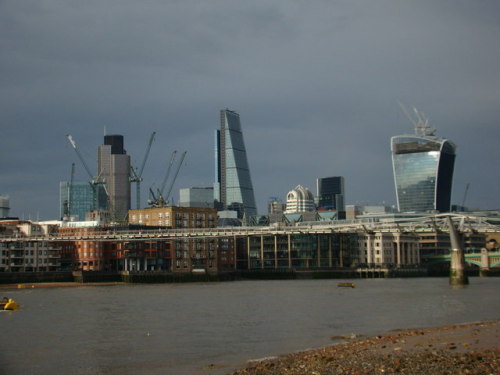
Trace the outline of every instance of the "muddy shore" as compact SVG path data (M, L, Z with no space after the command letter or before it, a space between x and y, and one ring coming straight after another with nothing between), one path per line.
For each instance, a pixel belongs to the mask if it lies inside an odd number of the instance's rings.
M402 331L386 335L367 338L353 338L348 342L319 349L296 353L276 358L250 363L247 368L236 371L232 375L353 375L377 374L440 375L450 374L457 375L500 375L500 319L495 321L457 325L437 328Z

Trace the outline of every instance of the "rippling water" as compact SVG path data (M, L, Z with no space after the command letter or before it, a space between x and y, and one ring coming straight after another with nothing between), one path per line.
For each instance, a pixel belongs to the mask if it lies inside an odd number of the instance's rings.
M211 374L224 374L244 365L247 360L333 344L332 337L352 333L367 335L384 333L394 329L435 326L500 318L499 278L471 278L469 286L461 289L450 288L446 278L356 280L357 288L337 288L338 280L243 281L218 283L171 284L5 290L4 294L21 304L22 310L0 313L0 326L3 334L0 343L0 373L23 374Z

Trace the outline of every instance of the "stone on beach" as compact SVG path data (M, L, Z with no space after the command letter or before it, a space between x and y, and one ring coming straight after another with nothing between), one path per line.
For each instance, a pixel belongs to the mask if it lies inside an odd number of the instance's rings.
M318 375L342 375L370 374L419 375L445 374L499 375L500 355L499 347L500 337L500 320L496 321L466 324L439 328L412 330L381 336L360 339L319 349L287 355L279 358L260 362L235 372L233 375L285 375L313 374Z

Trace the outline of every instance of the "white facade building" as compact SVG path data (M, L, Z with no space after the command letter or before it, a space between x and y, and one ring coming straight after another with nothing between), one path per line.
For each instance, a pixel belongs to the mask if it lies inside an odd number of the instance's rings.
M287 200L285 214L299 213L304 212L313 211L316 209L314 201L314 197L312 193L308 189L299 185L296 187L287 194Z
M369 233L363 232L358 234L359 263L371 266L393 266L397 267L401 266L416 265L420 264L419 245L419 238L417 234L413 233L373 232Z
M33 236L37 237L46 235L48 229L42 225L40 225L30 222L18 222L16 223L11 223L8 230L10 235L14 237L19 237L19 241L0 242L0 272L38 272L55 271L59 269L60 255L61 249L50 242L46 241L27 241L22 238Z

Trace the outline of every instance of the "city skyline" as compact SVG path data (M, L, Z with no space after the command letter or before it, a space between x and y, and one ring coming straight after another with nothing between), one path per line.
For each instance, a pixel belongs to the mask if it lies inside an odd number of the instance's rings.
M210 7L200 1L167 4L153 0L145 7L131 1L72 4L58 0L42 2L28 0L20 2L3 2L0 6L1 83L0 195L9 195L12 217L50 219L59 217L59 182L69 180L72 162L76 164L75 181L89 180L64 135L74 136L89 165L96 165L95 148L104 133L124 135L132 165L140 164L151 132L159 132L143 174L143 203L149 186L160 186L172 150L189 150L174 191L191 186L213 186L213 131L218 125L218 109L228 107L243 115L246 148L259 212L265 212L269 196L284 199L287 192L299 184L314 190L316 178L342 175L345 179L346 204L396 204L389 138L412 131L412 126L397 103L424 111L441 136L452 140L457 146L451 204L461 204L466 195L465 206L482 209L500 209L500 174L496 152L500 143L500 65L500 27L497 22L500 3L493 1L453 3L439 0L414 3L333 1L310 4L259 1L250 3L222 0Z

